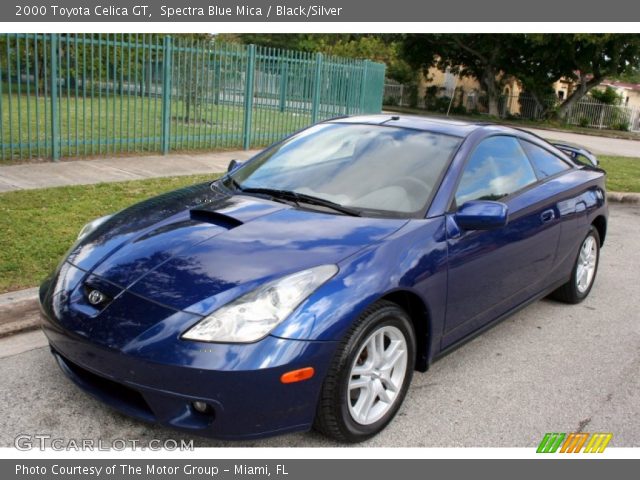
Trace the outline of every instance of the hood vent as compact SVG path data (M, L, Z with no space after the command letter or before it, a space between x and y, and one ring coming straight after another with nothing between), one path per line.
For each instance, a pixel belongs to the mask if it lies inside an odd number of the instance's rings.
M200 222L213 224L230 230L243 224L244 223L239 220L216 211L203 208L195 208L190 210L190 216L192 220Z

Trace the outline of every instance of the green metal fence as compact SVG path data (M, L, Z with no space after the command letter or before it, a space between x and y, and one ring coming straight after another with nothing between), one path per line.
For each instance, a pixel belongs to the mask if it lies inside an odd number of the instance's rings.
M296 130L320 120L340 115L377 112L381 110L385 65L374 62L254 46L191 40L185 37L148 34L0 34L0 161L125 154L129 153L255 147L269 144Z

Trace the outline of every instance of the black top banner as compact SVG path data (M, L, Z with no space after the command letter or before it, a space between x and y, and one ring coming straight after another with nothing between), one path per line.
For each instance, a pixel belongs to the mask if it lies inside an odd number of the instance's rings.
M444 2L431 0L368 0L364 1L342 0L167 0L154 1L117 0L16 0L0 2L0 22L7 22L531 22L640 22L640 3L627 0L608 0L605 5L601 1L589 0L559 2L552 0L460 0L453 2Z

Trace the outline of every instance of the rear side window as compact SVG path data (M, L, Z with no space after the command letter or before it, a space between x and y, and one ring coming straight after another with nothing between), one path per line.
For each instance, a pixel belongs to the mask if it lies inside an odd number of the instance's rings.
M475 200L498 200L536 182L537 178L529 160L518 140L509 136L497 136L488 138L480 143L465 166L455 199L458 206L468 201Z
M554 175L570 168L568 164L555 155L545 149L526 141L522 141L522 144L534 167L539 178L543 178Z

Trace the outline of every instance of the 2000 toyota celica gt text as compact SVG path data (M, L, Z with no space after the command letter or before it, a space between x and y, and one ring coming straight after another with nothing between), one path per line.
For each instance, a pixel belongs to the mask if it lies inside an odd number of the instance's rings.
M258 437L314 427L337 440L357 442L375 435L389 423L403 402L414 370L424 371L434 359L525 305L548 294L569 303L581 302L592 289L608 221L603 170L577 163L559 149L526 132L494 125L383 115L335 119L312 126L263 151L245 164L235 164L218 180L164 194L88 224L53 275L40 288L45 332L60 368L83 389L128 415L220 439Z

